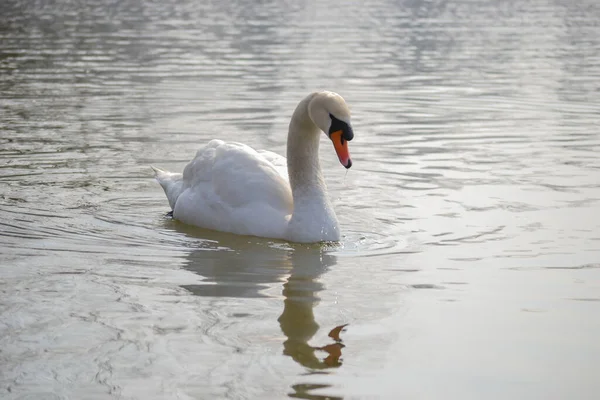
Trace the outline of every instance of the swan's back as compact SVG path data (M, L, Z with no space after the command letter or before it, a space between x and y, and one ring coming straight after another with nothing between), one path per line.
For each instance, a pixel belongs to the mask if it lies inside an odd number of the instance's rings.
M289 216L293 210L292 191L286 178L285 158L270 152L259 152L244 144L231 142L227 143L220 140L213 140L198 151L194 159L185 168L182 176L180 173L178 182L160 177L168 177L167 172L157 173L157 178L166 193L174 212L174 217L183 222L207 228L241 234L274 237L283 237Z

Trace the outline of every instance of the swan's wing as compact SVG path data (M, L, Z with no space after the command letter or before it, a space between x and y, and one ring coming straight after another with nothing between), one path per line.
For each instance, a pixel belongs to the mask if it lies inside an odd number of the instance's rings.
M288 182L280 175L276 166L260 153L248 146L240 143L231 142L220 144L216 149L212 171L212 182L215 192L225 202L234 207L240 207L253 203L264 203L278 209L292 211L292 204L291 190Z
M258 150L258 153L264 157L268 162L270 162L280 175L287 181L288 181L287 159L279 154L266 150Z
M213 140L197 152L196 157L185 167L182 179L184 189L177 200L174 216L183 222L214 229L233 232L254 234L281 231L285 216L291 214L293 207L291 191L288 181L282 177L276 167L269 159L250 147L243 144Z

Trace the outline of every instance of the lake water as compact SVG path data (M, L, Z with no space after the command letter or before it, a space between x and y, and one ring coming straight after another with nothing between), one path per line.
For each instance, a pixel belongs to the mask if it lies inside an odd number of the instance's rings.
M594 0L512 1L365 0L351 5L341 1L140 1L7 0L0 5L0 393L2 399L360 399L598 399L600 381L600 3ZM148 165L179 171L210 138L233 140L285 154L287 123L298 101L317 88L342 93L352 109L355 138L349 145L354 165L347 173L324 138L320 155L330 193L344 233L340 244L305 246L190 228L167 217L168 204Z

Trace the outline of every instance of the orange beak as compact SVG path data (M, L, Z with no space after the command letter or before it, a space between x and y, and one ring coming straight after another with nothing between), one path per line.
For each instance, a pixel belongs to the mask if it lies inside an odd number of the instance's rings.
M339 130L334 132L329 135L332 141L340 162L344 167L348 169L352 166L352 162L350 158L347 142L349 142L343 138L342 133L343 135L343 130Z

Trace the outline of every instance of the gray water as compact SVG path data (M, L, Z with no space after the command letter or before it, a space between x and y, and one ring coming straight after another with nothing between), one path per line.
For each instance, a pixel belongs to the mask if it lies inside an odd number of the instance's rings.
M0 391L1 399L328 399L598 399L600 388L600 8L598 1L408 1L368 0L350 5L340 1L91 1L4 0L0 6ZM321 146L322 165L344 236L340 244L305 246L190 228L167 217L168 204L148 165L180 171L201 145L212 138L239 141L285 154L287 123L298 100L317 88L340 92L352 107L355 138L349 145L354 165L346 174L328 142Z

